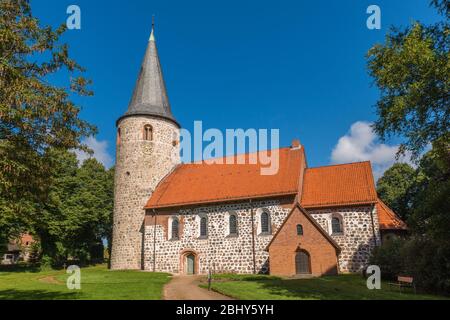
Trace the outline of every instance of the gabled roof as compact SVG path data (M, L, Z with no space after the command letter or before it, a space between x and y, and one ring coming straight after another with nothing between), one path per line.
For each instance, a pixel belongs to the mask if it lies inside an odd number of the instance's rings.
M291 216L295 211L297 209L304 214L307 218L328 241L334 246L338 253L342 250L341 249L340 247L337 243L320 225L298 202L296 202L287 217L286 217L281 225L269 243L264 250L268 251L271 245L281 231L284 226Z
M149 115L164 118L170 120L178 125L172 114L161 67L155 40L153 27L151 34L133 94L126 113L117 121L119 121L123 118L136 115Z
M180 165L160 183L144 208L163 208L210 203L262 198L278 196L296 195L298 191L299 181L301 173L304 169L304 155L303 148L294 149L288 148L277 149L279 153L279 171L273 175L261 175L261 169L269 166L259 161L255 164L248 164L251 157L257 155L259 160L259 153L243 155L247 164L211 164L204 162L200 162ZM222 158L222 163L232 162L236 163L236 156ZM270 151L269 156L273 155L274 151Z
M360 162L356 163L310 168L306 169L301 201L301 205L306 208L315 208L348 205L375 204L378 201L370 162Z
M406 230L407 228L406 224L382 201L379 198L376 206L379 220L380 229L389 230Z

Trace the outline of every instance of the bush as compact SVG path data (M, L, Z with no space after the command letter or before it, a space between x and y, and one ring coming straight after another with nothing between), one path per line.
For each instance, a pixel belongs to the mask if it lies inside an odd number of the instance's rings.
M372 255L370 259L370 264L379 266L381 270L382 278L386 280L394 280L399 275L405 274L404 261L402 254L402 250L405 245L406 240L399 238L391 238L383 242L382 246L378 247L373 250Z
M413 275L419 287L431 291L450 294L450 248L444 244L429 239L421 238L413 238L406 242L402 250L402 256L404 260L405 269L409 274Z
M395 280L397 276L402 275L412 276L415 280L418 287L426 291L450 294L450 248L445 244L423 237L414 237L406 240L395 238L386 241L379 247L374 250L370 259L370 264L379 266L381 270L382 278L388 280Z

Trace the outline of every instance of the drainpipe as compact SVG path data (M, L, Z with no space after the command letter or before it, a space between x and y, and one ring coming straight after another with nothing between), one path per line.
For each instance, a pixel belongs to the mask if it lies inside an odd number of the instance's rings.
M253 265L253 274L256 274L256 265L255 246L255 240L254 221L254 214L253 210L252 199L250 199L250 209L251 215L252 233L252 247Z
M154 226L153 243L153 272L156 272L156 228L157 216L154 208L153 210L154 222Z
M376 234L374 225L374 221L373 214L374 208L376 208L375 204L373 208L371 211L371 221L373 234L375 246L379 245L377 243L377 241Z

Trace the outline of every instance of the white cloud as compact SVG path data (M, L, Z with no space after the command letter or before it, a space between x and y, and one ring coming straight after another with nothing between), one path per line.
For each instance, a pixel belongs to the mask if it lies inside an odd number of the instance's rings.
M392 146L384 144L378 142L378 138L371 127L371 123L360 121L358 121L351 126L349 133L341 137L332 152L331 159L333 164L366 161L371 161L373 169L375 180L382 176L383 173L396 162L406 162L412 165L409 155L404 156L397 160L396 161L396 156L399 146L395 145Z
M80 164L85 160L89 158L93 157L103 164L106 168L110 168L113 164L113 160L111 156L108 152L108 141L99 141L94 137L89 137L82 142L87 145L94 153L92 156L85 152L78 150L74 151Z

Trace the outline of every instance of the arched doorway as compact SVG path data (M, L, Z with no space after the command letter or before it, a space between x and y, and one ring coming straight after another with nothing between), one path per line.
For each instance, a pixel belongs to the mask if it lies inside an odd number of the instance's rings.
M186 260L185 265L186 274L190 275L194 275L196 270L195 269L195 257L192 253L188 253L190 254L187 254L185 260Z
M296 252L295 259L296 274L309 274L311 273L310 262L310 257L309 253L303 250L301 250Z

